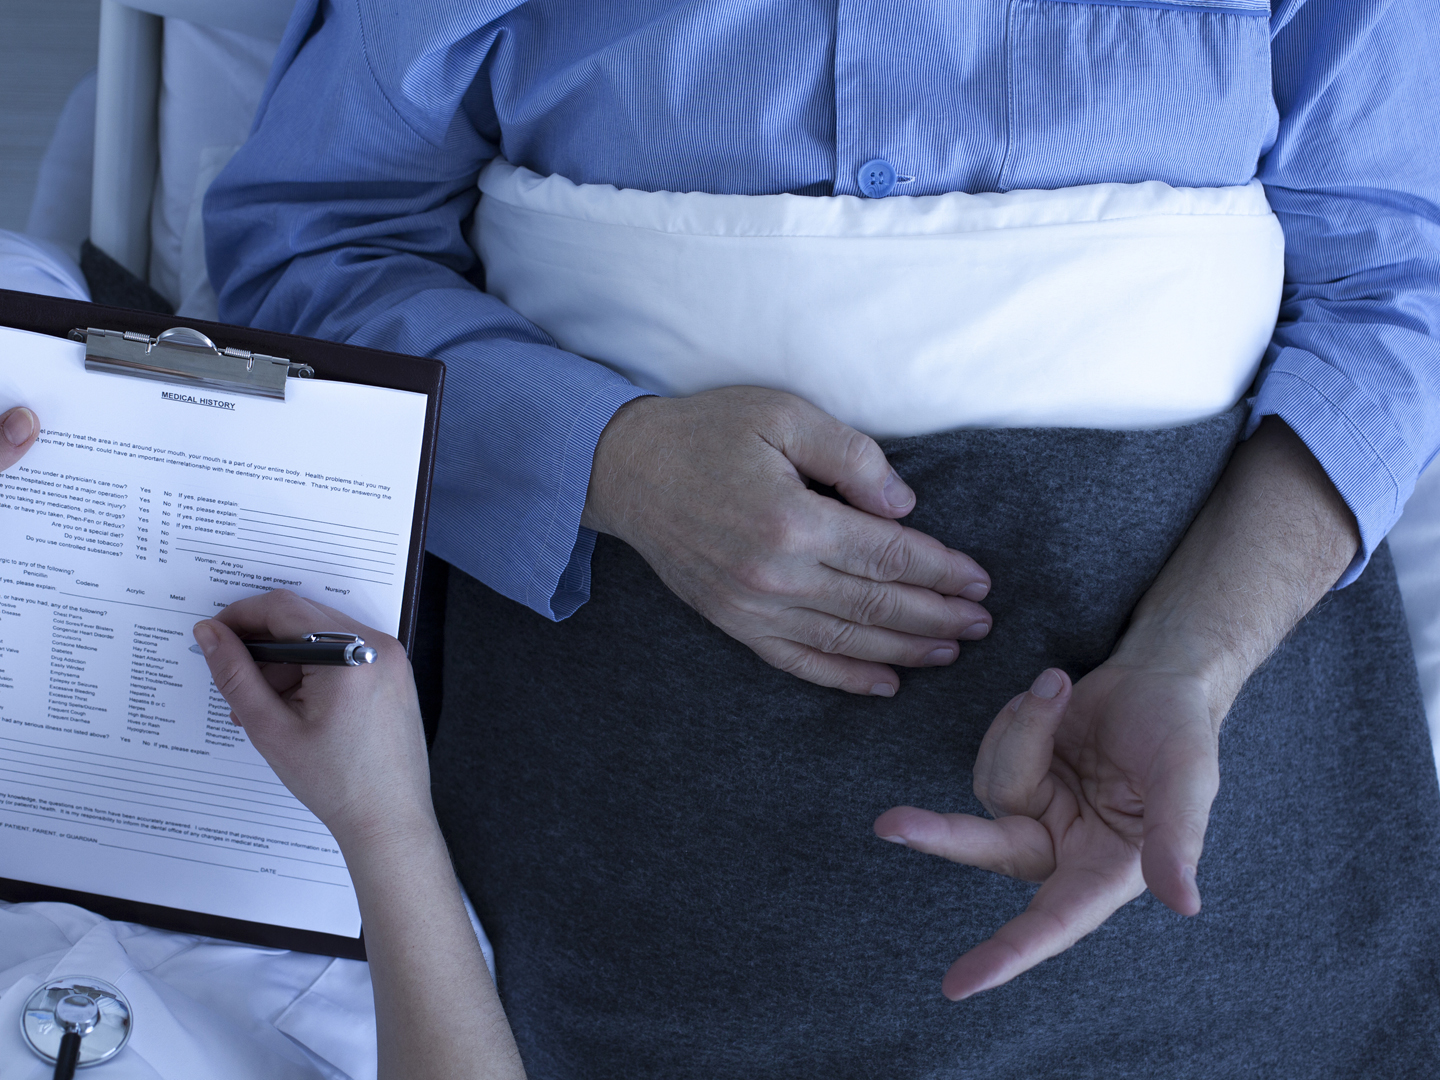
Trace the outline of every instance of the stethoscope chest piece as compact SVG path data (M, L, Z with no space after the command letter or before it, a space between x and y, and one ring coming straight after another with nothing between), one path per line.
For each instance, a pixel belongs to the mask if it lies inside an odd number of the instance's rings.
M21 1019L22 1032L27 1043L36 1054L47 1061L56 1062L62 1055L62 1043L69 1032L79 1037L77 1067L85 1067L106 1061L118 1054L128 1040L133 1025L130 1004L117 988L102 980L81 976L73 976L52 981L38 988L27 1001Z

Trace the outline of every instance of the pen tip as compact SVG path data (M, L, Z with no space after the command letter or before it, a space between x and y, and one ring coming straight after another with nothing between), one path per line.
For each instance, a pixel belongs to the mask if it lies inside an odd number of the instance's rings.
M193 644L189 646L189 651L199 655L203 655L203 651L198 644Z

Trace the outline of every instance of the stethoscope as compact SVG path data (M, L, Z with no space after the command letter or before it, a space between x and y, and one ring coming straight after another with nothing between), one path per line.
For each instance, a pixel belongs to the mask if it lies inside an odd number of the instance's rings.
M55 1062L54 1080L71 1080L77 1067L87 1067L112 1059L125 1045L133 1028L130 1004L117 988L102 980L80 976L54 980L38 988L27 1001L21 1019L22 1032L27 1043L43 1060Z

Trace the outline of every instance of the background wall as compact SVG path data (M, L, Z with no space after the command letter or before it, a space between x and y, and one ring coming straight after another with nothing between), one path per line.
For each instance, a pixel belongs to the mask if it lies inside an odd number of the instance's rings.
M56 121L70 91L85 73L96 65L100 0L0 0L0 228L23 231L33 195L38 168Z

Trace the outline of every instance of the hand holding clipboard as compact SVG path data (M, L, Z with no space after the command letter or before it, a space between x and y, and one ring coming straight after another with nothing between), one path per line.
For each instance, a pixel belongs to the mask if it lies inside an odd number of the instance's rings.
M7 469L20 460L34 442L40 431L39 420L32 411L23 406L15 406L0 416L0 471Z

